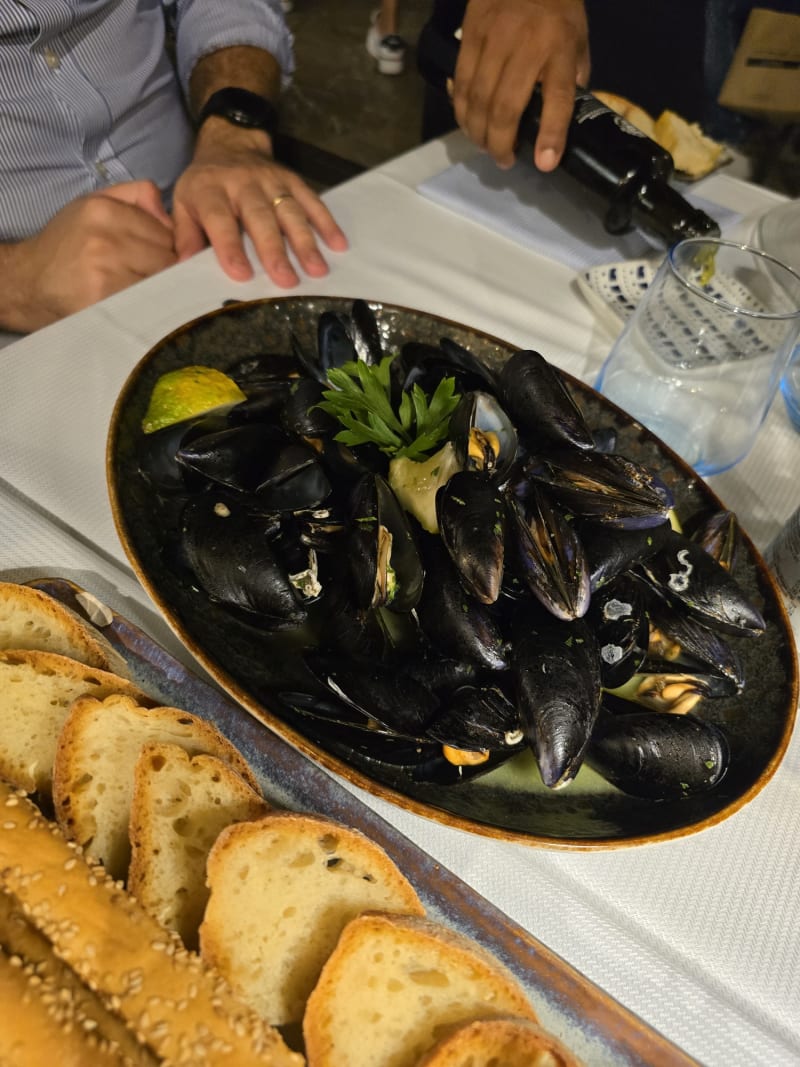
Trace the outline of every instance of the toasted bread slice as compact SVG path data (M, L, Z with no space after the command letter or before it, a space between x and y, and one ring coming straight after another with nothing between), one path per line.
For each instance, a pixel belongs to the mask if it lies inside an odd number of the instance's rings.
M236 999L220 976L204 965L197 955L186 951L176 936L161 925L97 865L86 861L78 846L68 840L25 798L0 781L0 886L23 911L29 922L49 940L56 955L79 975L85 984L109 1004L156 1056L173 1064L190 1064L195 1067L303 1067L303 1057L289 1050L279 1034Z
M115 693L126 694L139 703L148 703L146 695L129 680L109 672L87 666L71 658L54 653L25 650L0 651L0 776L27 792L37 792L49 798L52 786L52 774L58 735L73 702L80 696L86 695L101 699Z
M101 861L110 875L118 879L126 879L130 859L129 824L135 765L144 744L153 741L177 744L193 756L202 753L215 755L235 770L257 792L258 784L246 762L235 747L210 723L180 709L169 707L145 708L127 696L110 696L101 701L84 696L75 701L59 735L53 772L53 799L56 816L64 832L84 847L88 855Z
M105 670L123 677L130 677L125 659L101 633L65 605L33 587L11 583L0 582L0 649L25 649L52 652L73 658L89 666Z
M416 1067L421 1057L430 1051L443 1034L466 1022L512 1015L536 1022L536 1015L518 981L497 959L466 937L430 920L407 916L366 913L352 920L345 928L308 1001L303 1027L308 1067Z
M592 94L607 106L623 117L635 127L655 141L655 122L649 113L623 96L600 90L593 90Z
M418 1067L502 1067L580 1067L579 1061L559 1040L536 1024L525 1019L507 1018L476 1021L461 1026L441 1041L418 1062Z
M224 830L209 854L207 869L211 894L200 930L201 955L227 978L233 989L263 1017L274 1025L300 1022L308 997L344 926L366 908L423 915L424 909L414 889L386 853L363 834L323 818L291 813L271 813L254 823L241 823Z
M128 889L150 913L179 935L188 948L197 948L198 930L207 903L206 862L209 851L222 830L231 824L259 818L269 810L269 805L243 778L217 757L202 754L190 756L182 747L153 741L144 745L135 767L129 831L132 853L128 877Z
M676 170L694 179L699 178L709 173L719 164L724 151L723 145L707 137L696 123L690 123L672 111L666 110L657 119L655 125L655 140L672 155Z

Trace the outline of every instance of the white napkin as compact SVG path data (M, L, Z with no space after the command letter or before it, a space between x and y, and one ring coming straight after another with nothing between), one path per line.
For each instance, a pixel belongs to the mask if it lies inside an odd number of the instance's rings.
M640 259L653 253L653 248L639 232L613 237L604 230L601 215L578 182L562 170L543 175L531 162L521 159L509 170L503 172L488 155L479 155L465 162L458 163L419 184L416 189L422 196L476 221L514 241L576 270L631 259ZM711 215L723 229L739 217L735 212L684 192L689 202Z

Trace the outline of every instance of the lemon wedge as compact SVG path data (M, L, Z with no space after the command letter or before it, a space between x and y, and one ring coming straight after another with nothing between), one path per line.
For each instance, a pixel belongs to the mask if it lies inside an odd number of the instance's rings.
M240 402L246 399L245 395L233 379L213 368L200 365L190 365L164 374L157 380L151 395L147 411L142 421L142 427L145 433L150 433L221 406Z

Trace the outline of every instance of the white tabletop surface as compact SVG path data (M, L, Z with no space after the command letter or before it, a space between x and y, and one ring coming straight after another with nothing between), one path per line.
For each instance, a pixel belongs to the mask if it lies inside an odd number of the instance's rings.
M721 1067L800 1064L800 743L796 736L774 778L744 809L714 828L673 842L605 852L562 852L474 837L414 815L349 787L403 832L605 990L700 1062ZM129 372L150 346L174 328L232 298L246 299L282 294L261 274L245 285L230 282L208 252L0 351L0 576L12 581L50 574L72 578L99 595L189 662L131 573L112 523L105 482L105 439L114 402ZM293 293L360 297L427 310L539 351L555 363L591 383L612 340L576 291L573 270L417 194L416 185L472 152L461 136L452 134L332 190L324 197L350 238L350 251L333 257L329 277L303 284ZM740 518L757 545L763 548L799 501L800 440L777 402L747 460L710 483ZM742 227L780 198L719 173L701 184L702 197L744 215Z

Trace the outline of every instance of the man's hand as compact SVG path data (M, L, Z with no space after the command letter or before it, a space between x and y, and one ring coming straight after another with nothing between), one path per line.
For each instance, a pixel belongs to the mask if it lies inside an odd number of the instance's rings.
M30 332L90 305L176 262L172 223L164 210L157 187L149 180L121 184L74 200L55 215L37 235L13 245L0 246L0 253L6 290L0 300L0 325L16 332Z
M236 128L221 118L213 117L204 122L198 136L194 158L176 185L173 201L175 244L180 260L190 257L210 242L224 271L234 280L248 280L254 272L243 247L242 232L249 234L263 268L275 284L285 288L296 285L300 279L287 254L287 246L292 250L304 272L313 277L325 276L329 269L318 247L318 237L334 252L347 249L347 239L319 198L298 175L272 160L269 137L262 131Z
M535 165L545 172L556 168L563 152L568 124L573 110L575 84L587 84L589 73L588 27L582 0L469 0L462 29L462 40L454 82L453 104L458 124L473 141L488 151L502 168L512 166L519 120L537 82L542 82L543 106L534 155Z

